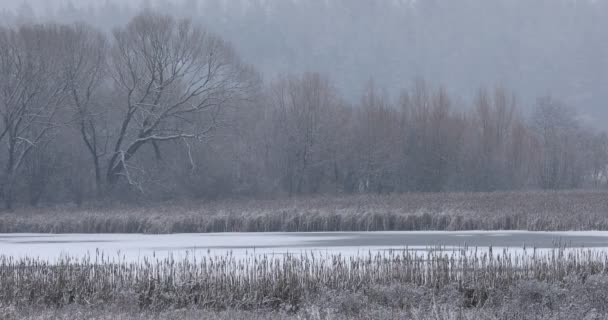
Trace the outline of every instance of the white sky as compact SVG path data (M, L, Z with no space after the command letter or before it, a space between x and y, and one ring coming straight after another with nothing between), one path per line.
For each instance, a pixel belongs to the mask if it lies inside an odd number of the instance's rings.
M37 11L42 10L48 7L54 7L61 4L65 4L71 1L69 0L0 0L0 9L4 9L13 10L17 8L24 3L28 4ZM89 6L90 5L99 5L104 3L107 1L118 3L138 4L142 2L142 0L78 0L71 0L72 4L77 7Z

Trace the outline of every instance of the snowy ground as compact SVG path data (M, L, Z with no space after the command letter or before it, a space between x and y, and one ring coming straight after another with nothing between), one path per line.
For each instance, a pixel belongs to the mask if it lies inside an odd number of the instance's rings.
M471 251L485 253L491 245L495 254L500 254L505 248L511 252L532 254L535 248L545 251L559 245L574 249L583 248L600 252L608 252L608 232L572 232L478 231L476 232L377 232L311 233L237 233L150 235L132 234L0 234L0 255L18 258L28 257L54 260L64 256L79 258L89 255L94 256L101 251L106 256L128 261L141 261L145 258L162 258L172 255L177 258L188 256L213 256L231 254L235 256L301 254L335 255L359 255L390 250L413 250L422 254L441 247L448 252L458 251L465 246Z

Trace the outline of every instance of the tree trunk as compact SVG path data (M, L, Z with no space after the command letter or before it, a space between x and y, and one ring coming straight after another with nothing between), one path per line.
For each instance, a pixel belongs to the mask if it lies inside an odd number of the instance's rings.
M100 168L99 159L96 154L95 156L94 154L93 160L94 164L95 176L95 186L96 190L95 190L97 199L100 199L102 194L102 189L101 172Z
M13 210L14 202L14 180L13 176L10 172L7 177L7 180L4 189L4 196L5 208L8 212Z
M15 165L15 142L11 135L9 135L9 140L8 161L5 170L6 182L4 188L5 205L5 209L12 212L14 200L14 187L15 179L14 175Z

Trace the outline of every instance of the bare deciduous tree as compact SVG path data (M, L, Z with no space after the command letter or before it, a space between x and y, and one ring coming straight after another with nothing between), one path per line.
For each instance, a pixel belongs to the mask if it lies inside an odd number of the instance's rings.
M579 124L573 111L563 104L549 97L539 99L538 104L533 116L533 125L542 149L538 175L541 187L550 189L573 188L580 186L580 182L584 175L580 166L579 158L582 154L579 149L581 140L579 134Z
M276 128L276 141L282 165L284 185L290 194L295 194L316 189L323 178L327 158L324 155L323 145L326 141L326 135L332 112L336 104L336 97L327 79L318 74L306 74L301 77L292 76L282 80L275 84L272 95L272 106L274 115L271 120Z
M65 58L61 66L61 73L65 79L69 104L73 110L75 126L92 160L95 179L95 185L98 195L101 190L102 180L102 168L101 159L106 154L108 141L107 110L104 106L104 95L108 90L107 61L108 44L103 34L85 25L76 25L61 27L61 44L66 50Z
M131 184L137 184L130 170L131 160L145 144L152 146L159 157L162 142L170 141L202 139L215 128L217 118L223 107L241 96L251 84L248 81L249 70L241 64L231 47L223 41L187 20L177 21L170 17L151 13L143 13L132 20L126 27L115 30L110 62L110 70L114 83L113 88L119 109L113 111L118 117L119 125L113 138L106 174L109 185L115 184L122 175Z
M10 29L0 29L0 120L2 124L0 135L0 141L4 141L5 148L2 154L6 156L6 163L3 173L4 178L2 187L5 205L8 209L12 209L14 198L14 188L18 171L27 156L40 142L44 140L55 126L54 118L61 102L64 97L65 88L63 80L58 78L57 65L61 58L61 49L58 45L58 27L52 26L23 26L16 30Z

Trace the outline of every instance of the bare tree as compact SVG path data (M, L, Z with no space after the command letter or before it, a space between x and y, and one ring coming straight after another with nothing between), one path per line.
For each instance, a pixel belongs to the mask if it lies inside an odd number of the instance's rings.
M326 142L326 135L328 127L328 120L333 119L332 111L336 103L336 97L327 79L319 74L306 74L301 77L292 76L279 81L273 86L272 103L273 110L272 125L276 127L276 145L279 149L278 154L283 172L282 179L287 189L290 194L302 193L306 190L311 191L317 188L324 174L324 170L328 162L323 147Z
M102 157L106 155L108 141L107 110L104 106L104 95L108 88L107 67L106 63L108 48L107 41L103 34L85 25L65 26L61 28L61 46L67 50L61 66L61 73L66 82L66 87L69 99L69 105L73 111L74 117L73 121L92 160L95 179L95 185L98 196L102 186Z
M605 133L600 133L598 134L594 134L591 139L591 150L589 158L590 163L592 172L592 182L595 187L605 186L608 181L608 135Z
M542 157L539 167L539 173L538 175L541 187L550 189L571 188L580 186L581 181L584 176L580 166L579 157L582 153L579 152L579 124L573 111L563 104L549 97L539 99L538 104L533 116L533 125L542 149L541 153Z
M395 189L396 171L402 154L398 142L400 138L399 126L400 117L397 110L390 105L387 98L380 95L372 82L368 86L367 91L361 100L361 106L357 111L355 131L351 134L354 141L350 142L355 146L355 152L351 156L357 161L358 191L363 192L387 192Z
M481 190L492 190L506 188L509 183L506 181L509 176L507 169L510 155L507 152L510 145L511 136L513 129L516 107L516 101L514 95L507 94L505 90L500 88L495 90L493 97L486 90L481 89L475 102L475 112L472 119L477 137L471 138L475 141L468 141L477 144L476 158L475 161L479 179L475 183L475 187Z
M465 122L459 114L452 110L452 104L446 91L442 88L432 92L423 81L419 80L415 85L409 99L407 131L406 141L408 188L415 191L443 191L450 177L451 170L455 166L465 126Z
M241 64L231 47L223 41L187 20L177 21L170 17L147 12L135 17L126 27L114 30L114 43L111 51L110 70L113 81L113 88L120 109L114 111L119 124L113 139L106 171L107 180L111 186L124 176L130 184L137 184L132 174L132 159L144 145L151 145L159 158L161 153L161 143L169 141L183 141L187 145L189 140L203 139L217 126L216 120L223 107L241 96L251 85L248 81L249 69Z
M6 163L3 171L4 181L2 187L6 209L12 209L14 198L14 189L18 171L28 154L42 141L47 138L51 130L56 127L54 119L65 92L64 82L57 75L57 64L61 56L61 48L57 45L58 31L56 26L23 26L16 30L12 29L0 29L0 120L2 124L0 131L0 142L4 142L5 150L1 153L6 156Z

